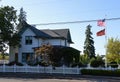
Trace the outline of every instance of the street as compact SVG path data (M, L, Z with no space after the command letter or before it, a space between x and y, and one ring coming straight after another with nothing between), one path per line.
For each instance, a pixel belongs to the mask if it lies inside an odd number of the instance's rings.
M28 79L23 78L25 79L21 78L0 78L0 82L120 82L120 80L116 80L106 79L101 80L103 79L85 79L87 78L81 79L83 78L79 79L40 79L42 78L38 79L30 79L26 78Z
M120 78L118 77L104 76L97 76L83 75L66 75L54 74L50 75L52 74L46 74L32 73L0 73L0 82L120 82Z

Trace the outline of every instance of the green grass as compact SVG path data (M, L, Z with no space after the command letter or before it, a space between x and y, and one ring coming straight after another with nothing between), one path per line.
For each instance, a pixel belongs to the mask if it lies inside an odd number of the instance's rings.
M7 55L5 55L5 60L9 60L9 56ZM3 60L3 58L1 54L0 55L0 60Z

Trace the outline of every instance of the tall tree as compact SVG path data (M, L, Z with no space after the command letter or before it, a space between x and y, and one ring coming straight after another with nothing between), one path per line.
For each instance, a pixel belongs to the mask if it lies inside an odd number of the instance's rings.
M109 40L108 38L107 49L107 58L108 62L116 62L120 64L120 40L116 38L117 39L111 38Z
M20 14L18 16L19 18L18 19L19 23L17 27L18 31L24 26L24 21L27 21L26 17L26 13L23 9L22 7L20 10Z
M95 52L94 41L92 35L91 29L91 25L89 25L85 28L87 28L85 33L86 37L84 44L84 54L87 55L89 56L87 57L93 58L91 57L95 57Z
M7 48L6 44L7 45L12 46L15 46L19 44L20 39L18 34L15 28L16 24L16 20L17 18L16 13L17 11L13 8L15 7L3 6L5 7L1 7L0 10L0 45L2 46L0 51L1 51L3 55L4 53Z

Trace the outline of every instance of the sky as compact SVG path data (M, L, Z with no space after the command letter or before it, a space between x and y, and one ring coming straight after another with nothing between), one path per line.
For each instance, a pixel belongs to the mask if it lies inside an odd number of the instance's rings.
M0 6L12 6L18 11L17 13L19 14L19 11L22 6L25 12L26 10L27 19L27 23L30 24L37 24L48 23L63 22L76 21L93 20L97 20L107 18L105 19L114 18L119 18L120 16L120 4L119 6L120 0L4 0L0 1ZM95 22L78 23L74 24L55 25L42 25L36 26L36 28L41 29L66 29L66 28L70 29L72 39L74 43L75 44L71 44L71 47L73 47L83 52L84 43L86 36L85 38L85 34L86 26L90 24L92 26L91 30L93 34L92 36L94 41L95 50L96 54L104 55L106 50L105 51L105 46L107 42L105 39L105 36L96 37L96 32L97 32L105 28L106 28L106 33L107 39L112 37L115 38L119 38L120 40L120 20L113 20L109 21L107 20L105 21L106 27L98 27L97 25L97 21Z

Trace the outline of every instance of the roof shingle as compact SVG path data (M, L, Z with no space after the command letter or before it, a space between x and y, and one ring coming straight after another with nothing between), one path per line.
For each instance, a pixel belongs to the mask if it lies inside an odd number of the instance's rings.
M30 29L35 33L37 37L44 38L55 38L58 39L56 38L66 39L69 43L73 43L71 39L71 35L70 34L69 29L53 29L55 30L48 29L44 29L40 30L30 25L25 22L25 23L23 27L19 33L21 36L22 32L23 34L25 30L29 28Z

